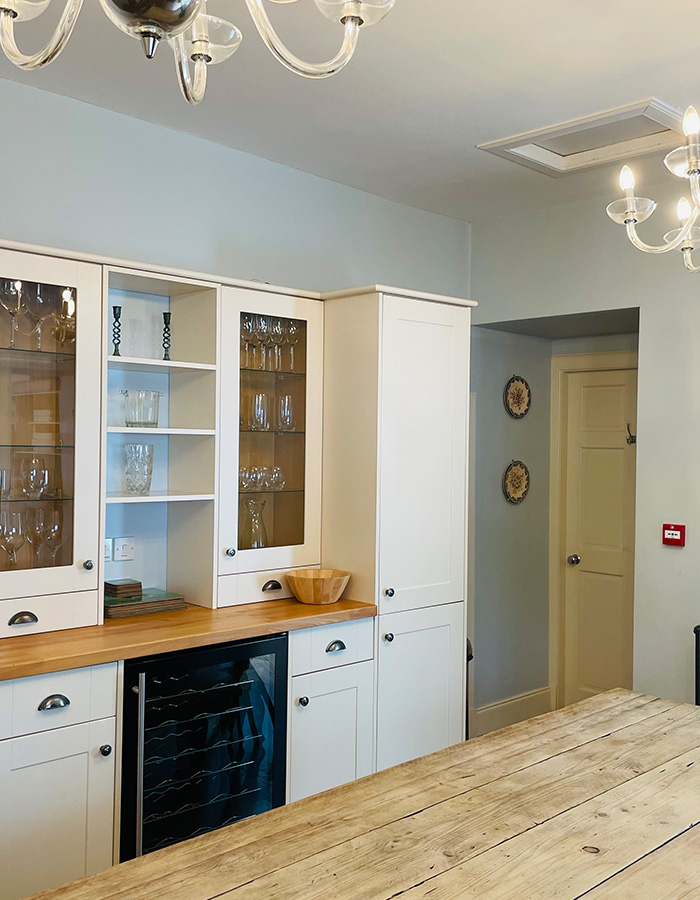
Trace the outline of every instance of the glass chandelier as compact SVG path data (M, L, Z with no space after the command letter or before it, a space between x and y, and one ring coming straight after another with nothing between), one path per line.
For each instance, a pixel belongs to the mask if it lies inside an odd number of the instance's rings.
M208 14L205 0L100 0L103 9L111 21L125 33L141 41L147 58L152 59L160 42L164 39L172 48L178 80L183 96L191 105L200 102L205 94L208 66L222 62L238 49L243 38L240 30L228 21ZM290 52L272 27L263 0L244 0L259 34L275 58L293 72L308 78L325 78L335 74L347 65L355 52L361 27L376 24L391 10L397 0L315 0L316 5L326 17L341 24L344 32L342 46L334 58L322 63L307 63ZM45 47L31 56L19 51L15 38L15 23L34 19L47 9L51 0L0 0L0 45L8 59L21 69L30 70L41 68L57 58L70 38L84 0L68 0L56 29ZM290 3L298 0L269 0L276 3Z
M670 152L664 159L664 163L670 172L678 177L687 179L689 183L691 200L681 197L677 205L677 216L681 226L664 235L663 244L656 246L644 243L637 234L636 226L650 217L657 205L654 200L634 196L635 178L629 166L623 166L618 183L626 196L609 204L606 211L612 220L625 226L630 241L639 249L648 253L658 254L677 249L681 250L686 268L692 272L700 272L700 266L695 266L692 261L692 252L696 243L700 240L700 228L695 228L700 212L700 117L692 106L687 109L683 121L683 130L686 137L686 144Z

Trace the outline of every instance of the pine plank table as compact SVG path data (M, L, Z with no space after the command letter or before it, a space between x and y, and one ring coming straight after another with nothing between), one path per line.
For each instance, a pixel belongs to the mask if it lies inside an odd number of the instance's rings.
M700 889L700 708L618 690L463 744L122 865L39 896L47 900L347 900L467 900L575 900L699 900Z

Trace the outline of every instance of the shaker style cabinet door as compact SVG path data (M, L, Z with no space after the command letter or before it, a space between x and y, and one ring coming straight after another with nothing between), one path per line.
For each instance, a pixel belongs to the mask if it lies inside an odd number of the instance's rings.
M380 424L380 473L379 600L381 612L392 612L461 601L465 599L465 496L466 476L469 333L470 311L466 308L419 300L384 296L381 378Z
M101 266L0 249L0 599L23 598L96 590L98 583L101 339ZM73 625L97 624L97 599L93 621L78 621ZM16 632L23 633L21 621Z
M113 823L115 718L100 720L0 742L0 872L0 897L4 900L13 900L56 887L83 876L104 870L112 864L113 842Z
M292 694L289 718L290 738L290 762L288 800L294 801L352 781L373 772L373 663L369 661L306 675L297 676L292 679Z
M323 357L322 348L322 302L259 291L224 287L222 296L221 347L221 408L219 570L220 576L315 565L320 563L320 515ZM236 597L236 591L220 590L220 596ZM259 600L269 599L263 592ZM269 584L277 584L272 575Z
M464 740L465 680L464 635L464 603L379 616L377 736L377 769L381 770L444 748Z

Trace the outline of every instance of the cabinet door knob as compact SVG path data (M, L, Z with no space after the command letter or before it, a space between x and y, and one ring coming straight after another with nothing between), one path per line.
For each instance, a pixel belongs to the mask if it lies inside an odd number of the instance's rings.
M231 547L230 547L226 549L225 553L227 557L231 558L235 557L236 553L237 552L235 548Z
M50 711L50 710L67 708L70 704L70 700L65 695L59 694L55 694L47 697L39 704L38 709L40 711Z
M303 707L307 707L309 705L310 701L308 696L302 696L299 700L299 704Z
M84 569L89 571L93 569L95 565L94 561L90 559L88 559L83 562L83 567Z
M328 653L334 653L343 651L347 649L346 644L341 640L335 640L327 645L325 652Z
M390 643L394 641L395 637L396 636L392 633L387 633L383 636L385 641Z
M100 754L104 757L109 757L112 752L112 746L108 744L102 744L99 749Z
M38 623L39 619L33 612L24 610L16 613L8 620L8 626L12 626Z
M386 596L390 598L394 596L395 592L394 588L388 587L390 588L385 589L384 593L385 595Z
M576 566L580 564L581 560L580 556L577 554L571 554L567 559L567 563L572 567Z
M282 590L282 585L279 581L275 580L269 580L264 584L262 588L262 592L268 592Z

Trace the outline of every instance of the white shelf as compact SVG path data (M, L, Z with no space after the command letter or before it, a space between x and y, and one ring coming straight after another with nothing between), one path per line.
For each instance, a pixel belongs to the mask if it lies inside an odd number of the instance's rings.
M217 365L213 364L170 361L141 358L107 356L108 368L118 370L131 371L138 370L166 374L175 370L204 371L216 371Z
M212 493L191 494L167 491L154 491L147 495L129 495L113 493L107 493L106 498L106 504L113 504L154 503L169 502L179 502L202 501L213 500L216 496Z
M126 427L107 427L108 434L141 435L182 435L205 436L214 436L216 433L214 429L195 429L173 428L148 428Z

